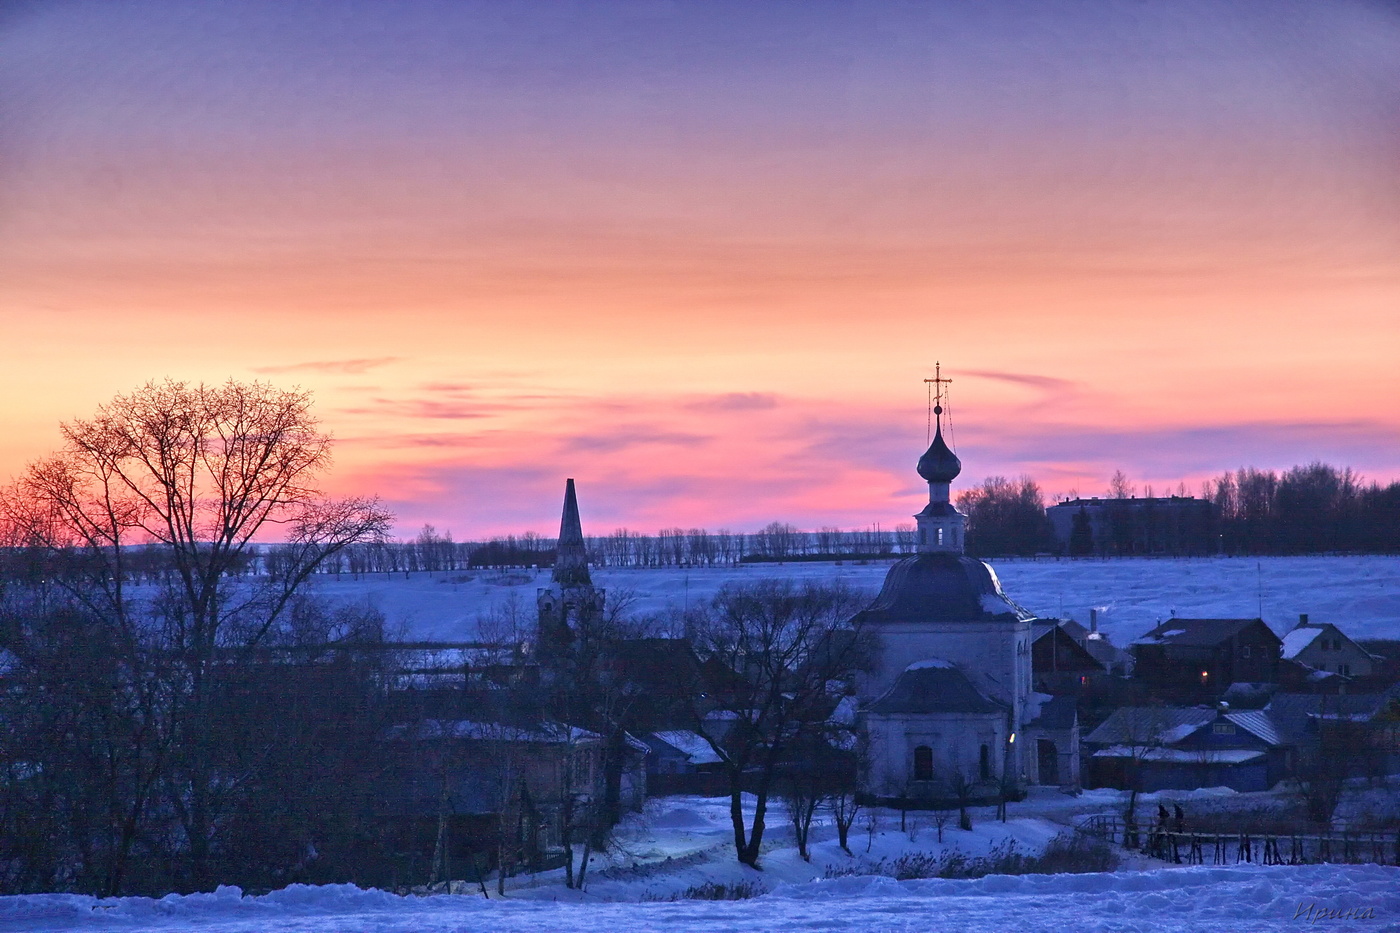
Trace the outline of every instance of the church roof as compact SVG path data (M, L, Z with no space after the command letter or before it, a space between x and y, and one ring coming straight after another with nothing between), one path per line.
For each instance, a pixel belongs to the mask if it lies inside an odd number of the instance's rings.
M919 475L929 482L950 482L961 473L961 462L944 441L940 425L930 446L918 461L917 468Z
M573 478L567 479L561 521L561 525L552 577L553 581L563 586L592 586Z
M975 687L962 671L949 662L937 660L912 664L896 680L890 689L867 708L867 712L878 714L985 713L1005 713L1006 706L987 697Z
M979 621L1029 619L1031 615L1007 598L991 568L979 560L951 552L929 552L905 558L892 565L881 591L874 601L855 618L858 623L941 621Z

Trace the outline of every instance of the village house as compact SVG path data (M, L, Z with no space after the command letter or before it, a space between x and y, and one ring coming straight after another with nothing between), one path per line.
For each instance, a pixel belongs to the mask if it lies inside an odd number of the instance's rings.
M1129 646L1134 658L1134 675L1161 698L1193 700L1218 697L1233 683L1278 682L1281 641L1261 619L1198 619L1172 618L1161 623Z
M1089 786L1150 791L1220 786L1242 791L1267 790L1290 772L1293 751L1281 736L1272 718L1263 710L1233 711L1224 702L1215 707L1125 707L1117 710L1083 740L1089 760Z
M1106 674L1105 666L1065 629L1064 624L1057 620L1037 620L1032 627L1032 673L1034 690L1050 694L1078 692L1079 688L1088 685L1089 680Z
M1348 637L1335 625L1328 623L1310 623L1304 613L1295 627L1285 635L1282 641L1282 659L1316 671L1340 675L1349 678L1369 678L1378 671L1378 660Z

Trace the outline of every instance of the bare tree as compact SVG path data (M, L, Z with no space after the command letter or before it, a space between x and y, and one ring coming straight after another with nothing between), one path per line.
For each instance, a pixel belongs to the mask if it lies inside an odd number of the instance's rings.
M354 542L383 537L392 517L373 499L327 499L316 483L329 464L331 441L312 416L310 393L232 381L213 387L167 380L116 397L93 417L61 424L64 445L57 453L30 466L7 497L7 514L27 542L69 572L56 577L79 601L112 623L120 648L132 652L157 629L164 648L181 663L168 699L179 754L164 775L168 801L182 822L196 885L206 885L218 784L209 768L214 682L220 651L256 647L278 626L311 574ZM158 596L141 604L129 590L133 546L155 543L171 570ZM286 529L288 542L276 572L253 578L246 575L260 535L276 527Z
M695 624L698 651L707 659L702 683L696 685L691 713L695 731L705 738L720 758L729 781L731 818L737 859L756 868L765 827L768 802L777 769L803 739L822 729L841 687L869 662L868 638L849 623L859 602L853 592L841 586L795 585L788 581L767 580L748 585L723 588L714 598L707 617ZM742 796L749 789L756 798L752 826L746 825Z

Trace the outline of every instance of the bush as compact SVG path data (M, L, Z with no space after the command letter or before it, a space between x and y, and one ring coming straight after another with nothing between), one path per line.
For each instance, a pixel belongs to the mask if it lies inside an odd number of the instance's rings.
M750 899L767 894L767 890L761 883L752 881L741 881L732 883L708 882L688 888L671 900L694 900L733 901Z
M1077 834L1063 833L1054 838L1040 855L1031 855L1020 850L1013 840L994 846L985 857L973 858L955 849L936 854L928 852L907 853L893 860L881 859L876 862L829 868L825 874L827 879L870 874L883 875L900 880L941 879L972 879L994 874L1020 875L1026 874L1086 873L1112 871L1117 867L1117 859L1109 845L1101 840Z

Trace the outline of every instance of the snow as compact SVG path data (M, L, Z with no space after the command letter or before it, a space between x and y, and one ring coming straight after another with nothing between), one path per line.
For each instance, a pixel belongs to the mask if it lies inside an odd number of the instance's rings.
M1270 931L1301 923L1311 928L1320 911L1353 911L1354 920L1332 922L1393 931L1400 912L1400 870L1389 866L1197 867L1115 874L990 876L974 880L896 881L880 876L859 876L785 885L758 899L734 902L692 901L631 904L485 900L473 894L403 897L347 885L288 888L259 896L243 896L235 887L184 897L103 899L55 894L0 899L0 926L13 931L102 930L174 931L196 928L214 933L363 930L380 932L489 930L505 933L543 930L619 933L664 930L716 933L854 930L871 932L940 929L977 933L1152 930L1162 933L1227 929L1235 933Z
M1295 658L1322 634L1323 629L1319 627L1294 628L1283 636L1282 658L1291 659Z
M556 744L599 741L602 736L581 728L552 722L543 724L540 728L530 729L495 723L466 720L425 720L414 725L411 730L415 737L421 739L432 739L444 737ZM389 738L401 738L409 733L409 726L393 726L389 732Z
M294 886L254 897L228 886L207 893L159 898L106 898L59 894L0 897L0 930L28 933L64 930L171 932L196 928L214 933L370 931L381 933L488 930L503 933L549 930L591 933L790 931L1048 931L1266 931L1319 922L1323 911L1352 912L1370 930L1400 930L1400 868L1372 865L1261 866L1257 865L1169 866L1136 854L1117 873L993 876L976 879L899 881L870 871L880 860L915 852L935 855L953 848L973 858L1013 842L1023 852L1035 853L1069 825L1094 812L1122 812L1128 792L1099 788L1076 797L1035 786L1005 824L991 818L991 808L974 808L971 832L947 824L940 844L932 813L911 811L901 832L898 811L878 810L877 825L868 832L862 816L851 832L852 855L838 849L828 820L813 826L812 862L798 858L780 801L774 803L759 872L733 859L727 798L677 797L656 799L620 826L615 846L598 855L585 893L563 887L562 870L510 879L505 897L483 898L474 884L456 884L454 894L404 896L348 885ZM1244 808L1266 806L1273 796L1214 789L1138 794L1138 804L1148 812L1160 802L1235 800ZM677 899L685 889L704 883L750 883L769 893L736 903ZM1363 788L1342 804L1369 813L1377 808L1378 788ZM754 800L745 794L745 813L751 820ZM854 873L828 879L828 867Z
M1187 749L1153 748L1144 750L1140 747L1135 748L1118 745L1099 750L1093 753L1094 758L1132 758L1136 756L1143 760L1176 763L1205 764L1237 764L1262 758L1265 752L1246 749Z
M1280 632L1292 630L1302 612L1314 622L1334 622L1352 639L1400 637L1400 556L1031 560L993 561L1000 583L1013 601L1042 617L1070 616L1087 625L1090 607L1099 607L1099 627L1121 646L1129 643L1173 615L1200 618L1253 618L1260 614L1261 594L1264 619ZM479 617L514 604L525 620L533 620L536 590L550 582L547 571L486 571L426 573L328 577L316 581L317 590L331 597L379 606L400 638L418 640L474 640ZM593 571L594 580L612 595L630 594L632 613L664 615L708 600L722 585L779 576L797 580L839 581L874 594L883 582L889 563L803 563L713 568Z
M722 760L705 739L692 731L680 730L671 730L652 733L659 739L686 755L690 764L695 765L716 763Z
M912 663L906 667L905 671L914 671L926 669L953 669L955 666L952 662L945 659L937 658L931 658Z

